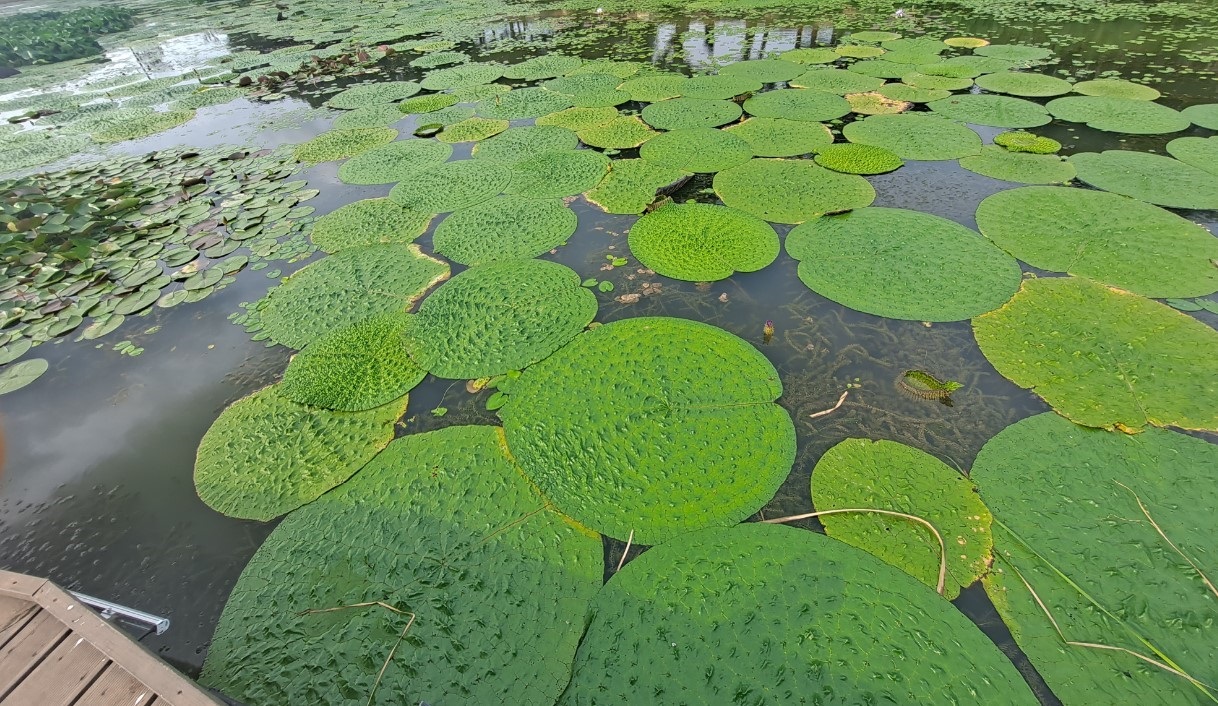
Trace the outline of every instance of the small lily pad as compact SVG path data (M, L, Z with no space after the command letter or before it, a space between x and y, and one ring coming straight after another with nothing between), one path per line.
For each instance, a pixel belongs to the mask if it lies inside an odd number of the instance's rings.
M871 175L891 172L903 166L904 162L894 153L885 149L868 145L846 143L842 144L830 145L819 148L814 158L817 164L837 172L852 174Z
M23 388L40 378L49 368L49 363L43 358L33 358L10 364L0 370L0 395L7 394Z
M669 204L642 217L631 228L628 241L631 251L643 265L661 275L681 280L697 282L725 279L736 272L754 272L771 264L781 251L778 235L768 223L756 217L732 208L707 204Z

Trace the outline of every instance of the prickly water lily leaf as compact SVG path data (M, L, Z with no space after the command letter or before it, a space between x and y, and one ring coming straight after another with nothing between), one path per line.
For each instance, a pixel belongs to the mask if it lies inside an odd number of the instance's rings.
M574 233L578 223L577 215L558 199L542 199L517 195L494 198L456 211L439 224L433 236L433 246L436 252L453 261L472 266L502 260L524 259L534 257L561 245Z
M743 105L744 110L751 115L758 117L788 119L809 122L821 122L841 117L851 112L850 104L841 96L820 91L793 88L769 91L751 96Z
M1161 96L1159 91L1151 87L1120 79L1096 79L1098 80L1082 81L1075 84L1073 90L1083 95L1146 101L1153 101Z
M982 233L1010 254L1037 268L1079 275L1149 297L1197 297L1218 291L1218 269L1211 262L1218 258L1218 240L1202 226L1150 204L1106 192L1064 187L1031 187L998 192L980 202L975 218Z
M397 130L386 127L379 128L333 129L297 146L294 154L298 161L309 163L317 163L337 160L352 157L395 140L398 134Z
M482 160L462 160L440 164L432 168L413 173L402 180L390 191L389 197L403 207L416 212L441 213L453 211L483 202L502 192L511 180L512 174L510 166Z
M642 159L612 160L609 172L599 185L585 193L587 199L609 213L624 214L640 214L655 200L658 191L691 176L687 172L653 164Z
M842 69L824 68L810 70L791 80L788 84L793 87L826 92L841 95L873 91L877 89L884 84L884 80Z
M1122 150L1110 150L1099 153L1076 153L1069 158L1076 168L1080 180L1094 187L1162 206L1186 209L1218 209L1218 175L1162 155Z
M456 96L449 94L429 94L413 97L402 101L397 104L398 111L404 114L422 114L431 113L454 105L459 102Z
M473 158L509 164L514 164L542 153L554 150L574 150L578 145L578 138L572 130L566 128L553 126L527 126L510 128L506 131L475 146L472 153Z
M1066 121L1086 123L1089 127L1103 131L1133 134L1165 134L1189 129L1191 122L1180 113L1165 106L1145 100L1103 96L1067 96L1051 100L1045 107L1055 118Z
M618 111L611 107L575 107L560 111L538 118L534 123L539 126L554 126L566 128L577 132L586 129L603 125L612 121L619 116Z
M49 363L40 357L6 365L0 372L0 395L5 394L21 389L37 380L49 369Z
M449 276L448 264L424 255L416 245L390 244L347 249L312 263L294 274L283 284L269 292L258 311L263 330L275 342L299 350L322 336L378 314L405 311L432 286Z
M925 74L920 72L904 73L900 76L902 83L925 90L942 90L953 91L967 89L973 85L973 80L969 78L962 78Z
M1033 706L1038 701L1011 663L984 633L946 601L902 571L844 543L810 531L751 522L737 527L694 532L647 551L612 577L593 602L588 629L577 652L571 683L560 702L561 706L597 703L629 703L643 692L652 703L798 703L814 693L823 704L983 703L998 706Z
M817 164L837 172L869 175L887 173L901 167L904 163L895 153L882 148L852 143L829 145L818 149L814 159Z
M681 95L684 88L686 77L678 74L655 74L627 80L619 86L619 90L627 92L632 100L640 102L653 102L677 97Z
M807 48L795 49L784 52L778 56L781 60L802 64L826 64L836 62L840 57L833 49L821 47L819 48Z
M573 270L557 263L538 260L503 260L495 263L473 267L452 278L428 297L410 320L405 339L405 349L418 366L439 377L451 379L475 379L523 369L547 357L577 336L594 318L598 309L595 295L581 284L581 278Z
M349 248L380 244L408 243L423 234L434 215L407 210L388 198L357 200L316 219L309 237L312 243L327 253L333 253Z
M1211 130L1218 130L1218 103L1204 104L1189 106L1180 112L1195 125Z
M855 73L876 78L899 79L911 71L909 65L892 62L881 59L858 61L851 64L849 70Z
M504 71L504 76L511 79L519 79L532 81L560 76L578 68L583 62L581 58L555 53L551 53L531 58L517 64L506 67Z
M837 46L832 50L839 56L850 58L872 58L880 56L888 52L887 50L877 47L858 44L846 44Z
M812 290L849 308L884 317L918 321L960 321L1001 307L1019 288L1021 273L1016 261L973 231L939 216L902 209L871 207L836 216L825 216L801 225L789 233L786 242L787 253L800 262L798 277Z
M747 213L723 206L695 203L667 205L642 217L630 228L629 245L631 252L643 265L661 275L681 280L697 282L725 279L736 272L753 272L768 266L776 259L780 251L779 236L768 223Z
M953 601L962 589L971 585L988 571L993 541L990 531L991 516L969 480L933 455L897 442L850 438L829 449L817 463L812 475L812 502L818 511L851 508L874 508L910 514L930 522L942 536L947 549L947 573L944 596ZM937 538L925 526L908 519L871 513L842 513L820 517L828 535L868 552L934 588L938 584L941 548Z
M300 404L283 395L278 386L270 386L242 399L225 409L204 435L198 449L194 471L195 488L201 500L214 509L231 517L267 521L309 503L349 478L393 439L393 425L406 409L405 397L364 412L337 412Z
M823 124L775 118L762 118L752 117L724 129L728 132L742 138L750 145L754 156L763 157L786 157L807 154L833 142L833 133Z
M389 104L378 104L355 109L341 114L334 120L332 127L339 129L362 128L390 126L402 119L403 115L395 105Z
M843 129L843 136L851 142L885 148L908 160L949 160L977 154L981 151L982 143L980 137L969 128L940 117L921 114L902 114L898 115L876 115L846 125Z
M985 39L972 37L953 37L942 40L944 43L952 47L973 49L989 45L989 41Z
M340 168L338 174L340 180L348 184L382 184L398 182L409 175L444 162L452 155L453 148L449 145L438 141L421 139L409 139L389 143L366 151L345 162Z
M176 110L167 112L156 112L111 124L90 134L94 140L101 143L117 142L138 139L176 127L190 121L195 115L195 110Z
M1093 427L1138 429L1146 424L1218 431L1218 357L1197 354L1218 347L1218 332L1199 321L1162 304L1081 278L1028 279L1018 294L1003 308L973 320L974 333L984 355L1003 376L1039 395L1059 413L1080 424Z
M913 103L891 99L877 92L868 92L866 93L852 93L845 96L851 106L852 112L862 115L889 114L895 114L904 112L912 107Z
M884 48L891 52L912 52L941 54L949 48L942 41L929 37L914 37L912 38L899 38L888 40L879 40ZM850 35L850 37L857 37L858 33Z
M981 76L976 79L976 84L987 91L1025 97L1050 97L1064 95L1072 91L1075 85L1063 79L1038 73L1004 71Z
M719 70L720 75L744 77L764 84L791 80L805 71L806 67L794 62L777 59L760 59L740 61L727 65Z
M666 132L645 142L640 150L640 158L659 166L695 173L706 173L715 172L747 162L753 154L748 142L736 135L712 128L697 128Z
M1001 44L990 44L975 49L974 54L982 56L1020 62L1036 62L1043 61L1052 57L1053 53L1050 49L1034 46L1011 44L1007 45Z
M876 92L883 96L892 100L914 103L927 103L950 96L951 92L946 90L926 88L918 88L902 83L889 83L880 87Z
M570 75L545 81L542 85L545 89L568 96L616 90L623 80L611 74L584 73L582 74Z
M1053 154L1059 152L1062 148L1061 143L1050 138L1023 131L1011 131L998 134L993 137L994 144L998 145L1011 152L1038 154Z
M576 527L546 507L508 457L498 428L462 426L404 437L389 446L349 482L285 519L250 561L229 598L209 650L201 681L251 704L370 702L382 706L418 699L434 704L553 703L567 682L589 602L600 588L603 566L601 538Z
M1026 184L1058 184L1070 181L1077 174L1073 164L1056 155L1027 153L1007 150L999 146L986 146L979 155L964 157L959 160L960 166L965 169L991 178Z
M736 524L767 503L789 472L796 452L794 427L786 411L773 403L783 391L777 373L767 359L745 341L710 325L676 318L640 317L613 322L584 333L550 357L528 368L512 387L501 412L510 450L535 485L564 513L617 539L633 535L635 543L656 544L693 529Z
M410 315L399 311L374 316L320 338L307 346L291 360L278 387L280 394L295 402L324 409L353 412L379 407L403 396L423 379L427 373L406 354L404 334Z
M897 33L882 31L860 31L858 32L852 32L846 36L846 40L852 42L877 43L890 42L901 39L901 35Z
M650 128L638 115L619 116L606 123L581 129L578 133L580 141L590 146L603 149L629 149L637 147L660 133Z
M941 99L927 104L935 113L950 119L980 125L1009 128L1020 128L1035 127L1047 124L1052 120L1047 110L1039 104L1026 100L1009 96L982 94L963 94Z
M477 117L472 117L446 126L442 132L435 137L442 142L455 143L483 140L503 132L508 129L510 122L505 119L492 119Z
M355 86L347 89L329 98L326 103L329 107L347 110L352 110L374 104L389 104L416 95L421 89L420 84L409 81L398 81L396 82L380 82Z
M554 150L541 153L511 165L511 180L505 189L505 193L536 199L558 198L575 195L591 189L598 185L608 171L610 164L609 158L598 152L590 150Z
M538 117L571 107L573 102L567 96L539 87L527 87L514 90L484 99L477 108L477 116L498 120L518 120Z
M706 99L710 100L719 99L729 99L750 92L759 91L762 87L761 81L744 76L720 75L705 75L692 77L685 80L682 89L682 95L687 98Z
M1218 136L1212 136L1207 138L1193 137L1178 138L1169 142L1166 146L1167 153L1184 163L1218 176Z
M449 89L455 89L484 84L488 84L503 76L504 66L494 63L471 63L448 68L434 70L428 73L420 83L421 87L428 90L437 91Z
M1008 427L984 445L974 465L972 477L994 515L995 565L983 584L1016 641L1057 697L1068 706L1099 703L1199 704L1210 701L1200 688L1178 675L1138 658L1135 653L1171 667L1207 685L1218 681L1218 644L1208 638L1210 625L1218 621L1218 610L1201 572L1213 579L1213 538L1218 530L1218 501L1211 470L1218 466L1218 445L1174 432L1151 428L1136 436L1083 428L1049 412L1028 418ZM1118 648L1108 649L1066 644L1066 640Z
M775 223L800 223L825 213L865 207L874 201L876 193L873 187L862 177L838 173L819 166L809 160L753 159L743 164L720 172L714 177L713 188L726 205Z
M742 115L742 109L737 103L727 100L711 100L696 98L680 97L648 104L642 111L642 119L655 128L666 130L693 128L711 128L735 121Z

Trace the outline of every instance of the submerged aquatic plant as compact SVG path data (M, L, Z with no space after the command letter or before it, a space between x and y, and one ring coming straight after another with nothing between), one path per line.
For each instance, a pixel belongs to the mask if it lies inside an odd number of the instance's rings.
M921 370L911 369L903 371L895 380L896 387L902 392L917 398L932 400L937 400L950 405L950 394L964 386L960 382L948 380L941 380L932 374Z

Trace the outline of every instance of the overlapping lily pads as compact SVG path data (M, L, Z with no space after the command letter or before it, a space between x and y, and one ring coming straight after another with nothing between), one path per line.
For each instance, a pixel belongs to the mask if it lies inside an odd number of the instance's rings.
M573 107L538 118L534 124L541 126L555 126L577 131L599 126L610 122L619 116L618 111L611 107Z
M566 96L540 87L517 88L511 91L487 98L478 105L477 116L498 120L519 120L529 118L534 118L571 107L573 102Z
M628 149L638 147L659 134L648 126L639 116L632 115L628 116L622 115L602 124L584 128L578 131L579 139L587 145L603 149Z
M1169 142L1166 147L1168 153L1181 162L1218 176L1218 136L1212 136L1207 138L1193 137L1178 138Z
M1074 178L1076 171L1073 164L1056 155L1048 154L1038 154L1007 150L997 146L985 146L980 154L959 159L960 166L968 170L991 178L1026 184L1050 184L1067 182Z
M883 79L862 75L848 70L828 68L818 68L806 72L792 79L789 83L793 87L826 92L841 95L849 93L867 92L876 90L884 83Z
M583 63L582 59L553 52L543 55L533 57L505 68L503 76L513 79L522 79L532 81L560 76L576 69Z
M1191 122L1179 112L1148 100L1103 96L1068 96L1052 100L1045 107L1056 118L1070 122L1081 122L1097 130L1133 134L1163 134L1181 131L1190 128Z
M746 76L718 75L696 76L686 79L681 88L682 97L713 100L718 99L728 99L751 92L760 90L763 82Z
M763 157L785 157L796 156L810 153L821 147L828 145L833 141L833 135L827 126L817 123L776 118L764 118L752 117L724 129L728 132L742 138L748 143L754 156Z
M444 162L452 155L453 149L450 145L432 140L411 139L392 142L363 152L344 163L338 172L339 180L349 184L381 184L397 182L411 174Z
M457 210L483 202L502 192L511 180L512 174L510 166L482 160L463 160L446 163L410 174L396 185L389 193L389 197L405 208L418 212L441 213Z
M1133 100L1150 101L1155 100L1161 96L1160 92L1152 87L1120 79L1096 79L1077 83L1074 87L1075 92L1089 96L1098 96Z
M640 158L657 165L686 172L703 173L715 172L747 162L752 157L752 150L748 142L731 133L711 128L697 128L666 132L645 142L640 150Z
M1077 169L1079 179L1095 187L1163 206L1186 209L1218 209L1218 175L1162 155L1124 150L1109 150L1099 153L1078 153L1071 156L1070 161Z
M642 110L642 119L655 128L666 130L693 128L712 128L737 120L743 112L739 104L726 100L711 100L696 98L681 97L649 104Z
M951 119L981 125L1010 128L1024 128L1041 126L1051 122L1051 117L1044 107L1034 102L1009 96L981 94L964 94L941 99L927 104L935 113Z
M599 206L608 213L629 214L640 214L654 201L659 190L688 178L690 174L677 169L657 165L641 159L613 160L609 172L599 185L585 194L588 201Z
M778 235L770 225L756 217L732 208L707 204L689 203L668 205L644 216L633 225L629 234L629 245L632 253L644 265L661 275L682 280L698 282L723 279L737 272L750 272L762 269L776 260L780 250Z
M895 153L903 159L918 160L948 160L978 154L982 146L980 137L969 128L940 117L917 114L901 114L897 115L878 115L848 124L843 129L843 136L851 142L885 148Z
M436 229L433 240L434 250L449 259L467 265L478 265L501 260L531 258L563 244L574 232L578 222L577 215L557 199L541 199L529 196L501 196L456 211L445 219Z
M841 96L825 92L802 89L781 89L757 94L746 100L743 107L751 115L759 117L788 119L810 122L820 122L841 117L851 112L850 104Z
M734 62L720 69L719 73L723 75L743 77L763 83L768 83L788 81L803 73L807 69L797 63L780 59L757 59Z
M372 149L394 141L398 134L397 130L386 127L373 128L333 129L297 146L295 153L297 160L308 163L326 162L355 156Z
M768 221L779 223L800 223L823 214L865 207L875 199L875 190L864 178L850 174L843 174L823 168L808 160L754 159L743 164L720 172L715 176L713 184L715 191L726 205L749 213Z
M326 103L329 107L351 110L378 103L389 104L413 96L421 90L420 84L410 81L399 81L397 82L380 82L360 85L349 88L331 97Z
M447 126L435 137L442 142L454 143L478 141L494 136L507 130L510 124L507 119L494 119L478 117L470 117Z
M407 243L412 241L423 233L433 218L433 214L409 211L387 197L356 201L341 207L317 219L310 233L310 240L325 252L332 253L349 248L380 244Z
M511 180L505 189L506 193L537 199L558 198L575 195L591 189L598 185L609 169L610 160L601 153L590 150L554 150L543 152L511 165L512 174Z
M542 153L553 150L571 150L577 148L578 142L575 132L562 127L544 126L513 127L500 134L476 145L472 153L473 158L509 164L514 164Z
M1180 112L1195 125L1211 130L1218 130L1218 103L1212 104L1202 104L1190 106Z
M421 87L428 90L437 91L448 89L454 89L483 84L488 84L503 76L504 69L502 65L494 63L471 63L448 68L434 70L428 73L420 83Z

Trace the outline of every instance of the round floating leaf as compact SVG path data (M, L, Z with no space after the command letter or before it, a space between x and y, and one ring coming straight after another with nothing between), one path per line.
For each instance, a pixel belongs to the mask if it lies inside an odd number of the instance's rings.
M1148 424L1218 431L1218 357L1197 354L1218 347L1218 332L1202 323L1163 304L1080 278L1029 279L1007 306L973 321L974 333L984 355L1003 376L1041 396L1055 411L1080 424L1096 427L1137 429Z
M402 114L420 114L431 113L454 105L459 101L455 95L438 93L413 97L399 102L397 108Z
M7 365L0 371L0 395L6 394L21 389L37 380L48 370L49 364L45 359L35 358Z
M640 214L655 200L658 190L689 177L688 173L678 170L653 164L642 159L612 160L609 172L600 185L584 194L589 201L609 213L624 214Z
M607 123L582 129L578 132L579 140L590 146L605 149L626 149L638 147L659 134L646 125L637 115L617 117Z
M333 253L349 248L380 244L407 243L412 241L423 233L433 218L432 214L407 210L388 198L376 198L353 202L316 219L309 237L311 242L326 253Z
M458 123L473 117L474 113L473 108L458 105L455 105L426 114L419 122L423 124L421 127L429 125L438 125L442 127ZM419 135L419 128L414 132Z
M631 100L642 102L652 102L674 98L680 96L685 84L686 77L676 74L657 74L627 80L619 86L619 90L629 93Z
M753 117L726 128L727 132L742 138L750 145L753 155L761 157L786 157L807 154L833 142L833 134L824 124L774 118L761 118Z
M813 69L802 74L790 81L791 87L822 91L839 95L872 91L877 89L884 84L884 80L841 69L826 68L828 69Z
M428 90L437 91L467 87L490 83L503 76L504 66L493 63L471 63L443 69L439 69L429 72L421 82L421 87Z
M413 67L424 68L433 68L450 64L463 63L469 61L470 56L462 52L450 51L436 51L422 56L411 61L409 65Z
M977 77L976 84L987 91L1027 97L1049 97L1067 94L1073 90L1074 85L1060 78L1041 74L1017 72L999 72Z
M884 60L866 60L852 63L849 70L857 74L878 78L891 79L898 79L910 72L910 67L904 64L900 64Z
M1162 206L1186 209L1218 209L1218 176L1166 156L1123 150L1111 150L1099 153L1077 153L1069 158L1076 168L1080 180L1097 188L1121 194Z
M707 204L690 203L668 205L644 216L633 225L629 233L629 249L643 265L661 275L681 280L697 282L725 279L736 272L753 272L768 266L776 259L780 251L778 235L770 225L760 219L732 208Z
M430 295L411 319L406 338L406 351L420 367L439 377L453 379L475 379L523 369L549 356L578 335L595 317L597 309L596 297L589 289L581 286L581 277L571 269L556 263L537 260L504 260L496 263L473 267L455 276Z
M746 163L723 171L716 175L713 182L714 190L727 206L739 209L771 222L784 223L800 223L826 213L865 207L873 201L876 195L873 187L862 177L838 173L818 166L810 160L754 159Z
M379 128L333 129L297 146L293 156L299 161L309 163L317 163L337 160L355 156L374 148L394 141L398 134L397 130L386 127Z
M574 132L566 128L551 126L527 126L510 128L506 131L475 146L472 153L473 158L509 164L514 164L542 153L554 150L574 150L578 145L578 140Z
M729 99L743 94L760 90L763 85L761 81L745 76L719 75L694 76L685 80L681 90L683 96L690 98L713 100L718 99Z
M826 216L797 227L789 233L786 242L787 253L800 262L798 273L805 285L822 296L856 310L890 318L920 321L957 321L971 318L1002 306L1018 290L1022 273L1015 260L968 228L931 214L892 208L867 208L836 216Z
M456 143L482 140L506 131L510 124L508 120L501 120L472 117L448 126L436 137L439 141L447 143Z
M189 95L177 100L170 104L170 110L191 110L225 104L244 96L245 92L238 88L228 87L222 87L203 90Z
M505 189L506 193L537 199L558 198L579 194L591 189L598 185L609 169L610 160L601 153L590 150L559 150L544 152L512 165L512 179Z
M920 68L924 66L936 66L942 63L938 54L934 52L920 51L892 51L884 55L883 60L891 63L904 64L911 69L915 66ZM959 68L950 70L948 74L955 77L974 75L981 72L976 72L972 69Z
M458 103L475 103L511 90L511 87L503 84L489 83L491 84L472 84L449 89L446 94L455 98Z
M100 143L118 142L138 139L174 128L191 120L195 115L195 110L175 110L166 112L156 112L141 116L136 116L110 125L91 134L92 139Z
M988 40L980 38L966 37L951 37L943 40L944 44L952 47L973 49L986 46L990 44Z
M649 104L642 111L642 119L654 127L665 130L711 127L716 127L737 120L742 114L741 106L731 101L681 97Z
M198 448L194 471L195 486L200 499L215 510L231 517L267 521L309 503L349 478L392 440L394 424L406 409L405 397L365 412L336 412L299 404L286 397L277 386L270 386L242 399L225 409L204 435Z
M578 75L590 73L600 73L612 75L624 80L636 74L645 65L641 62L625 61L618 61L606 59L589 60L575 69L567 72L567 75Z
M1184 163L1218 176L1218 136L1212 136L1208 138L1192 137L1177 138L1167 144L1166 149L1169 154Z
M882 31L861 31L857 32L852 32L846 36L846 40L852 42L875 43L891 42L896 40L901 39L901 35L897 33Z
M830 145L818 149L815 158L816 163L833 171L851 174L869 175L887 173L901 167L904 163L897 155L886 149L861 144L846 143L842 144Z
M1073 90L1078 93L1089 96L1097 96L1132 100L1149 101L1155 100L1161 96L1159 91L1148 86L1119 79L1096 79L1098 80L1082 81L1074 85Z
M413 96L421 90L418 83L407 81L381 82L356 86L347 89L333 96L326 101L326 105L335 108L350 110L359 108L372 104L389 104Z
M928 37L918 37L916 38L899 38L888 40L880 40L883 47L891 52L917 52L922 53L941 54L949 48L942 41ZM857 37L858 33L848 36Z
M786 411L773 402L781 393L781 383L772 365L750 344L713 326L683 319L642 317L612 322L582 334L550 357L528 368L510 389L507 404L500 410L511 452L534 483L558 508L588 527L599 527L612 537L634 536L635 542L654 545L696 528L736 524L767 503L791 469L795 448L794 427Z
M745 162L751 158L752 152L748 142L734 134L711 128L673 130L646 141L640 150L640 157L656 165L688 172L707 173L719 171Z
M539 126L555 126L577 131L599 126L610 122L619 116L618 111L611 107L575 107L540 117L534 122Z
M394 142L365 151L344 163L340 168L338 174L340 180L348 184L381 184L397 182L409 175L444 162L452 155L453 149L450 145L431 140L417 139L409 139Z
M1068 182L1075 177L1076 171L1074 165L1055 155L1034 154L1011 151L995 146L986 146L979 155L960 158L960 166L968 170L991 178L1026 184L1051 184Z
M502 260L531 258L561 245L573 234L577 225L577 215L557 199L540 199L533 197L506 196L491 199L455 212L442 221L435 231L433 242L435 251L451 260L468 265L476 265Z
M930 90L945 90L950 91L963 90L973 86L972 78L960 78L932 75L916 72L901 75L902 83L918 88Z
M873 58L885 54L886 50L879 47L853 44L846 44L835 47L833 51L840 56L851 58Z
M1218 130L1218 103L1212 104L1194 105L1188 107L1181 111L1182 115L1196 125L1211 130Z
M790 80L804 72L806 68L797 63L780 59L761 59L735 62L724 67L719 70L720 75L743 77L765 84Z
M974 54L982 56L1024 63L1039 62L1050 58L1054 54L1051 50L1041 47L1011 44L1009 45L997 44L975 48Z
M938 100L926 104L936 113L950 119L981 125L1009 128L1037 127L1051 122L1051 118L1044 106L1023 99L999 95L977 94L964 94Z
M611 90L592 93L582 93L571 96L571 103L577 107L609 107L616 106L631 100L629 93L619 90Z
M852 112L863 115L890 114L902 113L912 107L912 103L891 99L877 92L870 93L853 93L845 96L851 107Z
M372 128L392 125L402 119L403 115L396 106L389 104L375 105L360 108L342 113L334 120L332 127L339 129L364 128Z
M835 119L844 116L851 111L849 103L840 96L819 91L800 89L781 89L757 94L745 101L744 108L752 116L818 122Z
M543 87L548 90L569 96L585 93L596 93L615 90L623 82L619 77L609 74L586 73L552 79L544 83Z
M898 115L878 115L848 124L843 129L843 136L851 142L885 148L895 153L903 159L916 160L942 160L955 159L979 153L982 145L980 137L968 128L940 117L917 114L902 114Z
M398 183L389 193L389 197L403 207L420 213L443 213L467 207L485 201L502 192L511 180L512 172L510 166L482 160L462 160L443 164L411 174Z
M1214 642L1197 638L1218 616L1218 611L1199 574L1212 566L1212 538L1218 529L1218 500L1211 473L1218 464L1218 445L1173 432L1151 429L1135 436L1083 429L1054 414L1040 414L1009 426L988 442L978 456L972 475L1001 526L994 527L997 561L984 586L1022 650L1064 704L1087 704L1107 693L1124 703L1201 704L1209 699L1186 680L1133 656L1146 655L1209 684L1215 679L1218 650ZM1107 649L1064 644L1051 619L1067 639L1112 647Z
M246 566L225 607L210 648L201 681L251 704L366 702L375 691L375 704L400 704L404 694L435 704L553 703L567 683L589 602L600 588L603 565L601 540L547 509L507 455L498 428L465 426L408 436L394 442L352 480L282 521Z
M991 514L978 497L972 482L931 454L896 442L850 438L829 449L817 463L812 475L812 502L818 511L851 508L874 508L905 513L927 520L938 530L947 546L945 596L951 600L988 572L993 542L990 530ZM829 536L864 550L907 573L932 588L938 586L941 546L925 526L907 519L871 513L846 513L821 516L820 520Z
M538 117L573 106L571 100L564 95L538 87L516 89L485 99L477 108L477 116L499 120L518 120Z
M950 91L940 89L918 88L901 83L890 83L878 88L876 92L892 100L903 101L913 103L927 103L947 97L951 95Z
M394 244L347 249L324 258L298 271L269 293L257 312L264 331L275 342L298 349L327 334L378 314L405 311L433 285L447 278L450 270L445 263L426 256L416 246Z
M1188 129L1191 124L1187 118L1178 112L1162 105L1145 100L1100 96L1069 96L1051 100L1045 107L1055 118L1070 122L1082 122L1095 129L1112 132L1135 134L1164 134Z
M578 68L584 62L580 58L553 53L531 58L519 63L505 68L504 76L511 79L534 81L563 75Z
M816 533L788 527L752 523L737 527L692 533L647 551L614 575L593 602L590 621L577 653L571 683L559 704L632 703L643 693L651 703L798 703L816 694L824 704L986 703L996 706L1032 706L1038 701L1015 668L991 640L953 606L908 575L853 547Z
M1022 152L1034 154L1054 154L1062 149L1061 143L1049 138L1022 131L1001 132L993 138L995 144L1003 147L1010 152Z
M840 57L832 48L802 48L787 51L780 54L778 58L787 61L802 64L824 64L836 62Z

